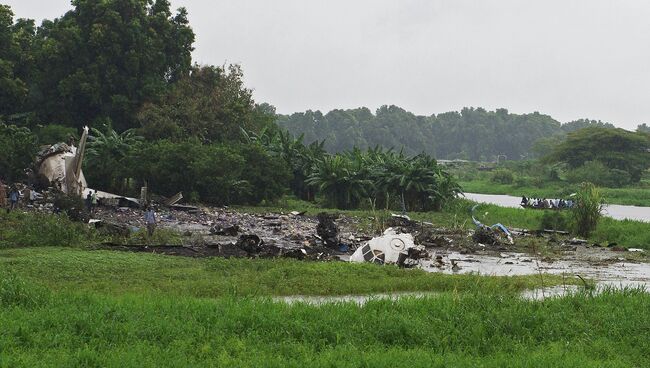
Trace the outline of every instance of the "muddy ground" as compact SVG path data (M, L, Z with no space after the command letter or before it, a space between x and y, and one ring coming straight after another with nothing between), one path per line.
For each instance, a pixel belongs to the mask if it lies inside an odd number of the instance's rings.
M392 225L413 234L416 242L425 252L412 261L411 265L429 272L458 273L475 273L487 275L505 276L550 273L571 276L576 275L608 285L641 286L650 287L650 266L646 252L636 252L615 246L607 248L594 245L558 234L515 232L514 245L504 241L491 244L479 243L472 230L437 228L430 224L397 220ZM310 260L348 260L354 250L375 235L360 231L360 219L341 216L334 220L339 232L339 241L348 249L326 246L323 238L318 236L318 218L292 213L247 214L221 208L204 207L193 211L163 210L158 213L159 227L173 230L182 234L182 246L159 244L145 246L137 245L103 244L98 248L195 257L219 256L224 257L286 257ZM144 227L141 210L126 208L98 208L93 216L106 224L117 224L132 231Z

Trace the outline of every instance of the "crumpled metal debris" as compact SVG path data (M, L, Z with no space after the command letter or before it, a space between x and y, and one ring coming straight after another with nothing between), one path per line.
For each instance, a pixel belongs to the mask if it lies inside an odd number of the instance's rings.
M337 216L323 212L322 212L317 215L318 223L316 230L317 234L323 242L326 247L333 248L339 248L339 230L334 220L338 217Z
M236 236L239 232L241 228L237 225L231 225L227 226L215 225L217 226L213 226L210 230L210 233L214 235L232 236Z
M350 262L362 263L367 262L379 264L391 264L404 265L406 261L410 257L426 257L426 252L418 252L412 235L408 233L399 233L393 228L388 228L382 236L371 239L368 243L357 249L350 258Z
M472 206L471 213L473 223L478 227L472 236L472 239L477 243L495 245L500 244L505 241L509 244L514 244L514 241L510 232L503 224L499 223L489 226L483 224L475 218L474 213L475 210L480 204Z

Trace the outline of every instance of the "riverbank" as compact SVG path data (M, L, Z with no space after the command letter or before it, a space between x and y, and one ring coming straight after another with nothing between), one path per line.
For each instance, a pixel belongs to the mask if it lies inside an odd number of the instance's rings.
M472 181L462 181L459 183L465 192L474 193L502 195L523 196L537 198L565 198L576 190L563 183L545 183L543 188L531 186L521 186L495 183L488 180L474 180ZM650 189L646 188L600 188L607 204L613 204L650 207Z
M223 366L326 366L429 367L440 363L458 366L532 366L556 367L644 366L650 364L647 352L649 348L648 314L650 295L636 290L608 291L595 295L584 293L541 301L524 300L518 295L522 289L539 285L540 277L495 277L428 274L422 271L334 262L324 263L290 261L201 259L63 248L0 249L0 366L13 367L95 366L112 367ZM271 295L333 295L352 292L390 292L396 290L436 291L432 297L366 301L363 305L352 303L327 303L319 306L273 301ZM555 285L559 281L544 277L545 282Z

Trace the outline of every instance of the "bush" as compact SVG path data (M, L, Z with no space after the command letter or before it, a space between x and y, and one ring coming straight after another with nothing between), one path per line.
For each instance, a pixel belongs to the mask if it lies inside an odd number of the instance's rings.
M71 221L63 216L46 214L26 213L15 211L9 214L0 214L0 248L5 247L22 247L63 246L75 246L86 245L94 239L94 235L86 224L76 223Z
M48 124L37 129L36 134L38 138L39 143L43 145L50 145L61 142L68 143L71 137L77 139L78 134L76 129L60 125L52 124Z
M513 174L510 170L506 169L497 169L493 174L491 181L495 183L502 184L512 184L514 181L514 176Z
M575 204L572 210L572 214L574 221L575 230L579 235L587 237L595 230L602 215L603 198L599 190L591 183L582 183L575 198Z
M584 163L581 167L569 170L566 175L568 181L572 183L590 182L600 186L618 188L626 185L631 182L631 175L625 171L617 169L611 169L607 167L602 163L598 161L589 161Z
M246 168L242 174L242 179L248 183L251 189L250 193L244 196L237 198L237 202L248 203L258 203L264 200L269 201L275 201L281 197L285 192L291 178L291 174L287 166L284 161L276 157L269 155L260 145L246 145L240 147L240 153L243 157L246 163Z
M17 181L25 178L25 169L29 168L33 163L34 158L37 152L37 139L29 129L12 125L6 125L0 122L0 179L8 181Z
M80 196L69 195L59 191L55 194L53 203L54 207L59 209L63 213L72 221L84 222L88 222L89 218L89 214L86 212L84 200Z
M549 230L566 231L570 229L571 223L569 216L566 213L558 211L545 211L541 219L540 230Z
M531 186L532 185L532 181L530 178L526 177L516 177L513 183L514 186L519 188Z
M229 204L257 204L264 200L273 201L282 196L290 178L290 173L281 159L271 155L256 145L248 145L218 144L204 145L196 141L188 141L179 143L160 141L155 143L143 144L137 152L130 166L134 177L141 182L146 182L152 192L170 196L180 191L196 200L218 205Z

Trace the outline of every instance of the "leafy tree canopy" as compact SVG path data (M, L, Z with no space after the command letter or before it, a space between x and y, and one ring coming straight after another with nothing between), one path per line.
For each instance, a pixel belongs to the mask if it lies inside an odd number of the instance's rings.
M110 120L119 131L136 126L135 114L144 102L157 99L171 82L178 80L188 73L191 65L191 53L195 35L189 26L186 10L182 8L173 16L168 0L73 0L73 9L54 21L45 20L36 32L33 21L19 21L12 26L10 12L5 6L0 9L0 72L2 99L22 100L28 94L28 101L4 106L12 106L12 111L0 112L6 114L35 110L41 121L62 123L77 128L94 122ZM7 29L11 29L9 37Z
M210 66L193 67L190 73L184 76L168 90L158 102L145 104L138 115L142 133L149 140L170 138L176 140L194 137L203 142L220 142L228 140L239 140L242 129L249 131L259 131L265 126L270 125L274 118L275 112L274 108L267 104L256 106L252 97L252 91L244 87L242 69L236 65L231 65L227 68Z
M571 168L578 168L590 161L598 161L608 168L620 170L629 173L632 182L638 182L641 178L642 172L650 166L650 139L648 135L631 132L621 129L609 129L592 127L579 130L568 134L567 139L562 143L556 146L552 153L545 160L552 162L564 162Z

